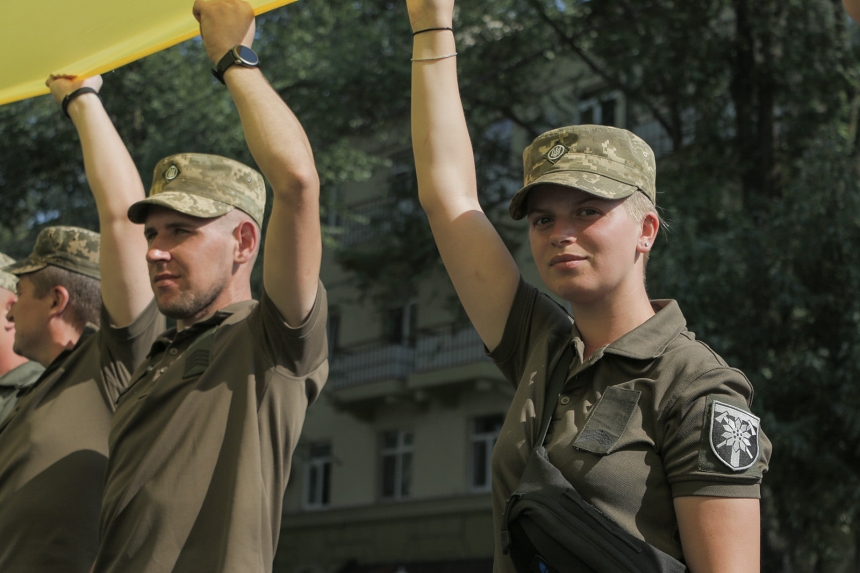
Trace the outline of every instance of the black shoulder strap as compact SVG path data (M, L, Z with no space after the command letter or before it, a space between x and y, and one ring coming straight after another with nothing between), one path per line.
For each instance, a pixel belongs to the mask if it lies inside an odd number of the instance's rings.
M534 447L543 446L559 396L564 386L573 358L573 351L572 344L568 343L566 348L557 362L550 379L548 380L543 415L541 422L541 428Z

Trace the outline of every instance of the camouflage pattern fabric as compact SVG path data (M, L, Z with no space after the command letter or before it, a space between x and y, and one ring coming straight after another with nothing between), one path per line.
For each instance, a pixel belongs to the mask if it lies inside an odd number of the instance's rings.
M214 218L225 214L237 208L248 214L261 226L266 201L264 180L261 174L240 162L214 155L187 153L165 157L155 167L152 186L148 198L129 207L128 216L131 221L139 224L144 222L149 206L156 205L175 210L185 214L203 218Z
M43 229L38 236L33 250L28 258L11 265L4 270L17 276L37 271L47 266L52 265L96 279L100 281L99 258L100 235L92 231L76 227L62 226L55 226Z
M0 287L15 293L17 284L17 277L5 271L5 268L11 265L16 261L2 252L0 252Z
M597 196L609 199L619 199L627 197L639 189L656 205L656 165L653 151L647 143L629 131L607 126L584 125L559 128L538 136L524 152L524 187L513 196L509 206L510 216L517 220L526 216L528 192L535 186L542 184L554 184L578 189Z

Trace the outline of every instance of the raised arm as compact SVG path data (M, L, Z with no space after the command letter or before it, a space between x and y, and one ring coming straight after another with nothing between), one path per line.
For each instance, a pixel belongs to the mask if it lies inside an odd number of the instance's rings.
M273 188L274 202L268 226L264 259L264 285L267 293L289 325L298 326L306 319L313 307L317 290L322 250L319 208L319 182L310 145L302 127L291 111L266 80L259 69L234 65L227 69L223 77L239 112L248 146L256 162ZM195 0L194 13L201 25L201 32L209 58L216 64L232 47L241 44L251 48L254 34L254 16L250 5L241 0Z
M413 56L413 60L412 90L412 140L417 172L420 203L428 215L433 234L445 265L464 308L486 346L492 351L500 342L518 284L519 272L514 260L479 204L473 153L460 98L455 57L439 58L456 52L454 36L448 29L419 33L414 36ZM413 32L437 28L452 27L453 0L406 0Z
M86 175L97 206L101 233L100 261L102 298L115 326L122 327L129 325L152 300L153 294L148 282L148 271L145 257L147 247L142 227L128 220L127 211L131 204L145 198L145 191L136 167L97 95L89 92L70 99L67 110L78 132L82 148ZM61 104L65 96L83 87L89 87L98 92L103 84L100 76L79 80L72 78L51 76L47 83L55 100Z
M760 515L759 500L751 498L724 498L688 496L675 498L674 503L683 551L687 565L692 573L760 573Z

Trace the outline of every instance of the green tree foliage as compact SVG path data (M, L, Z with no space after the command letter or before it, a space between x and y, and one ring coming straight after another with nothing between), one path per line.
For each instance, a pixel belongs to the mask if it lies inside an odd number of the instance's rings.
M837 0L535 0L460 2L456 18L462 96L474 141L482 202L513 248L524 238L506 219L506 202L521 177L520 148L545 129L577 121L577 85L624 93L628 126L655 119L666 132L669 151L658 159L658 198L674 231L662 235L649 267L649 289L655 297L677 297L693 330L752 379L757 391L754 407L776 448L763 493L763 571L819 572L857 569L860 544L860 394L853 389L860 375L860 254L860 198L857 137L860 73L857 27L848 21ZM438 257L409 172L408 130L411 39L404 7L400 1L362 0L346 3L304 0L260 17L256 45L267 76L307 128L323 182L324 221L331 223L327 239L360 288L383 301L408 297L425 274L439 268ZM208 73L209 64L198 41L193 40L110 73L105 79L104 100L148 184L154 163L166 154L190 150L223 154L251 163L229 95ZM47 224L97 225L73 128L48 97L0 106L0 245L14 255L25 255L40 227ZM394 183L378 211L345 210L347 185L393 167ZM338 232L364 221L376 234L374 240L346 245Z

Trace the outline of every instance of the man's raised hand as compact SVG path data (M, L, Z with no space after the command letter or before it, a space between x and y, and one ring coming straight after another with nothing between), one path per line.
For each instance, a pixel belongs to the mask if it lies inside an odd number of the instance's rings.
M200 31L207 54L212 62L216 64L231 49L240 44L250 48L253 42L255 31L255 18L252 6L243 0L195 0L193 7L193 14L200 24Z

